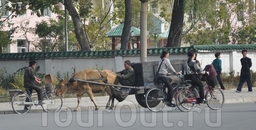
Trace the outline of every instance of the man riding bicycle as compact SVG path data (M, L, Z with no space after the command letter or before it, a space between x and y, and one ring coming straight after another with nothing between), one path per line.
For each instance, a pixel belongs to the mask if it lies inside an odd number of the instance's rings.
M37 92L38 98L38 105L40 105L44 104L43 99L43 93L42 95L43 90L36 85L35 82L39 83L40 85L41 83L40 79L35 76L34 74L34 70L36 67L36 63L35 61L31 61L29 64L29 68L28 66L25 70L24 77L24 86L28 94L31 96L33 89ZM25 108L23 109L26 109L26 105Z

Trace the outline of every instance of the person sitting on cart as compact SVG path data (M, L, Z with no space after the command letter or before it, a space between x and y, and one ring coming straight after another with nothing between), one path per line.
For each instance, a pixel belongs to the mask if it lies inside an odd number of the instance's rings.
M161 59L158 64L157 71L158 69L158 80L162 81L168 89L167 99L166 97L165 102L166 105L171 107L175 107L176 105L172 103L172 97L173 99L172 92L173 89L171 84L172 80L170 76L170 72L173 72L175 74L181 74L177 72L176 72L171 63L169 59L169 52L167 51L163 51L160 57Z
M121 71L117 72L116 71L117 76L116 83L118 83L118 82L122 85L131 86L135 84L135 72L133 68L132 69L130 60L126 60L124 63L124 67L125 69Z
M217 73L213 65L211 64L209 64L205 66L204 71L206 71L210 74L206 75L206 82L208 86L211 86L211 88L216 88L214 87L218 85L217 74Z
M130 60L126 60L124 63L124 67L125 69L121 71L117 72L116 71L117 77L114 84L116 84L121 83L119 84L127 86L131 86L135 85L135 72L133 68L132 69ZM127 88L121 88L121 94L125 95L125 94L129 93L129 90L131 89Z

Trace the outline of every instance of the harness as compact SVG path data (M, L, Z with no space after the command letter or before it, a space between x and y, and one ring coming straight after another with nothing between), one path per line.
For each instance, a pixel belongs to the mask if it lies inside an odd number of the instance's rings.
M100 78L91 79L87 79L87 81L96 81L100 80L104 82L104 83L108 83L108 81L106 77L104 75L103 77L102 71L98 70L99 74L100 74ZM72 77L67 84L66 83L68 90L70 87L70 83L75 81L79 78L73 77ZM81 82L81 81L80 80L80 82Z

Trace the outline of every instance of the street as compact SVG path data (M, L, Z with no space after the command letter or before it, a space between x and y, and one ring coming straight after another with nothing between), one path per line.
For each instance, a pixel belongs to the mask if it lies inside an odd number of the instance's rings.
M213 111L208 109L207 105L202 105L197 107L192 111L187 113L181 112L177 109L173 109L169 107L165 107L164 112L152 113L147 109L141 108L137 108L133 106L127 106L117 107L114 111L104 110L95 111L91 110L74 112L72 112L68 108L66 112L63 111L59 113L30 113L23 115L12 114L0 115L1 130L18 130L24 129L28 130L55 129L68 129L66 130L75 129L73 130L90 128L91 129L120 130L118 129L160 129L178 129L182 130L189 129L194 130L205 129L209 130L213 129L234 130L256 130L256 103L241 103L239 104L224 104L223 108L217 111Z

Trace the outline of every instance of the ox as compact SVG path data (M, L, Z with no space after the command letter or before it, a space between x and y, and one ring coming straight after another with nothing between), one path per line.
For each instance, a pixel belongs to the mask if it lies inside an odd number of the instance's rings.
M74 74L74 76L68 81L62 80L64 79L59 79L59 83L56 92L57 95L61 95L65 94L68 89L71 93L73 93L77 95L77 102L78 102L77 106L74 111L77 111L79 108L81 97L84 93L87 93L91 100L94 104L95 106L95 110L98 110L98 107L94 99L93 93L98 93L104 91L106 91L109 95L109 99L106 105L106 109L113 109L114 105L114 98L113 94L111 90L111 86L100 85L96 84L83 82L75 80L78 79L92 81L103 83L114 84L115 81L117 76L116 75L115 73L109 70L104 70L100 71L96 70L83 70ZM110 105L110 101L112 100L111 107Z

